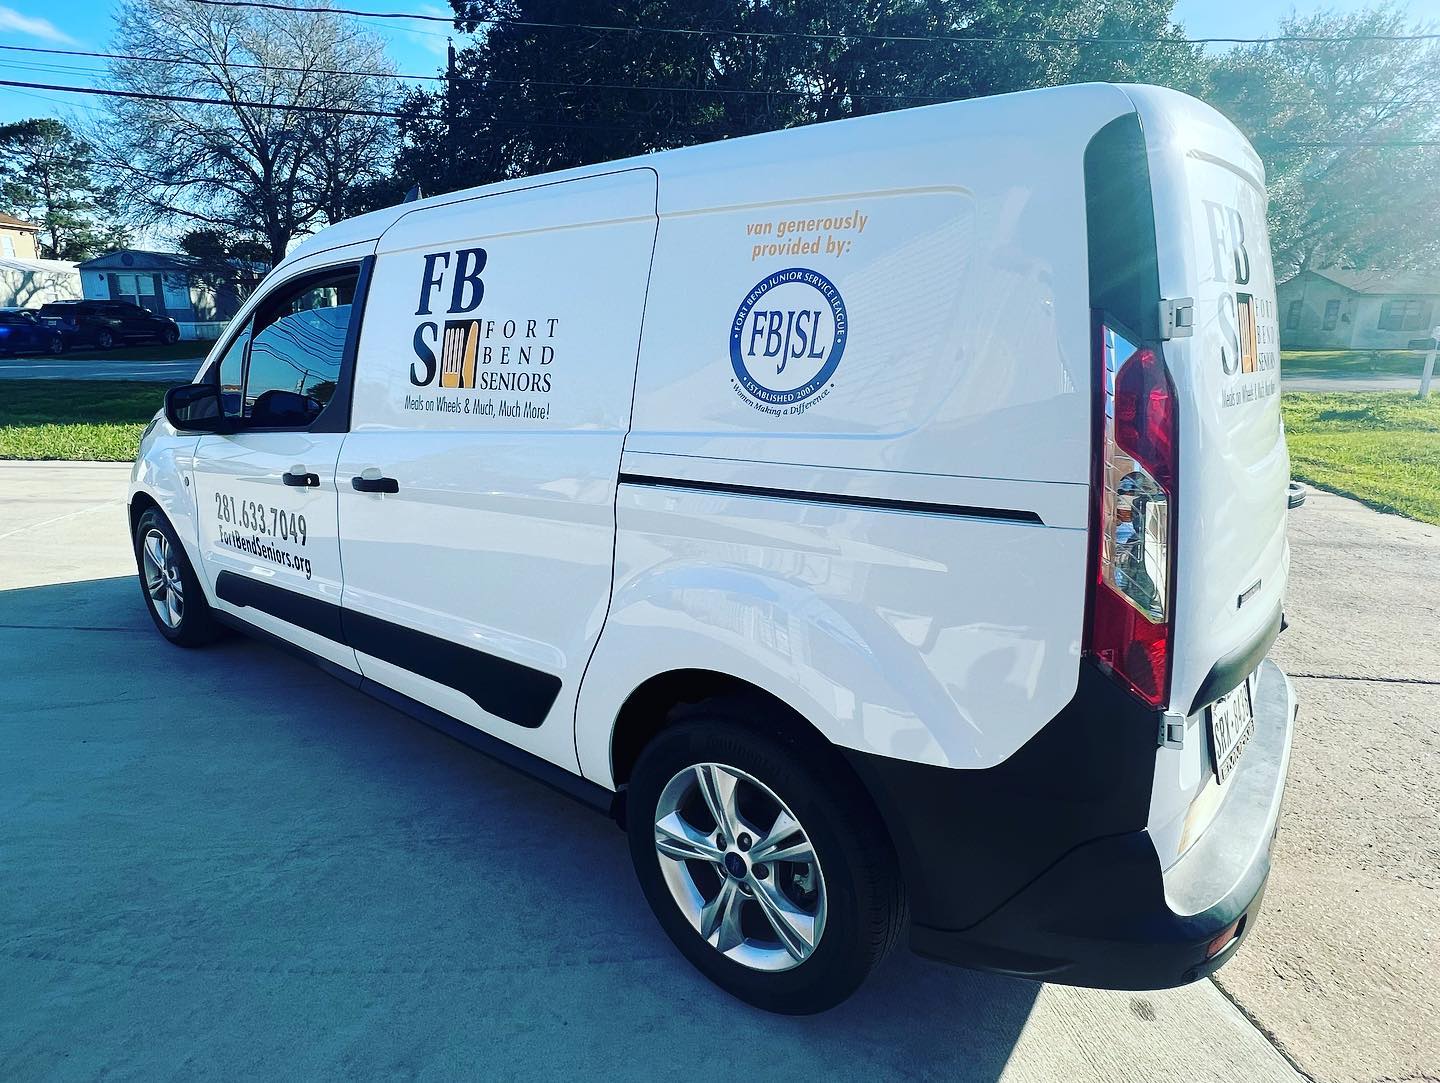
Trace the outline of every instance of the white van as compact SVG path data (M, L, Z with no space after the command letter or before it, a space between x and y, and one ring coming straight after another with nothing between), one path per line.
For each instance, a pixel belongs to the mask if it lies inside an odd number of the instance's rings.
M343 222L304 242L255 292L192 385L174 389L142 440L128 506L145 597L162 636L189 647L229 625L289 645L356 686L605 810L627 828L637 876L664 930L699 969L735 996L780 1012L815 1012L846 998L903 934L921 955L1046 981L1121 988L1172 987L1215 971L1254 924L1268 872L1296 708L1289 681L1266 656L1284 621L1288 461L1279 412L1277 327L1261 162L1233 126L1197 100L1151 87L1082 85L891 113L689 148L414 202Z

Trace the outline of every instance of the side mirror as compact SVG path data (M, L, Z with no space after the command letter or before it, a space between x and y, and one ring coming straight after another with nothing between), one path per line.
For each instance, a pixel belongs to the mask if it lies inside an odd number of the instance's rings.
M271 427L307 427L320 412L320 405L307 396L287 390L272 389L264 392L255 399L250 411L249 425L256 428Z
M176 429L224 434L238 431L238 419L224 413L220 390L211 383L181 385L170 389L166 394L165 405L165 415L168 422Z

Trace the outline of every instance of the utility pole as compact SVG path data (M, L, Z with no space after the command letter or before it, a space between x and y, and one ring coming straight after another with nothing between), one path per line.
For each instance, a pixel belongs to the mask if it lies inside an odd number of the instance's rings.
M454 190L458 153L458 143L456 129L456 113L455 109L456 53L453 44L453 39L447 37L447 61L446 86L444 100L444 114L446 146L446 188Z
M1432 342L1426 360L1423 372L1420 389L1417 397L1423 400L1428 398L1437 355L1437 349L1440 349L1440 325L1432 329Z

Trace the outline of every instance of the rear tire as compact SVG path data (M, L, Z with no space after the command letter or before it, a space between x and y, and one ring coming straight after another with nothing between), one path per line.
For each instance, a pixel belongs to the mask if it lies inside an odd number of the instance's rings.
M63 336L57 334L52 337L50 344L50 350L51 354L56 356L63 355L66 349L66 345Z
M207 601L202 587L171 524L158 509L150 508L141 515L136 527L133 541L141 590L149 613L158 630L169 642L182 647L201 646L218 638L224 632Z
M692 964L726 992L762 1009L787 1014L810 1014L831 1008L849 997L893 948L909 913L893 849L867 794L838 753L818 737L793 737L778 726L777 709L762 701L725 697L680 709L673 724L659 733L643 751L630 777L626 814L632 858L640 884L664 931ZM716 793L737 794L729 812L712 813ZM795 860L766 857L777 851Z
M115 341L114 337L111 331L106 329L100 331L97 336L97 347L102 350L108 350L114 347Z

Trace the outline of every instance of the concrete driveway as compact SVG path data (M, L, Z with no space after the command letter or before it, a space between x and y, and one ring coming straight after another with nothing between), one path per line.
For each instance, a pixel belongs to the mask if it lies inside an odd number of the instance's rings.
M1436 737L1433 687L1356 679L1420 674L1395 647L1408 633L1437 626L1433 579L1382 596L1388 615L1350 591L1440 555L1440 533L1322 495L1296 517L1294 619L1287 662L1303 672L1302 730L1266 919L1216 984L1145 994L1062 989L945 968L899 953L845 1006L811 1020L766 1016L725 997L689 968L656 927L633 880L622 836L609 822L266 646L238 638L198 652L164 645L144 615L124 535L125 466L0 464L0 757L0 1078L254 1076L593 1077L912 1077L993 1080L1297 1080L1288 1055L1315 1079L1399 1077L1436 1069L1434 901L1440 864Z

